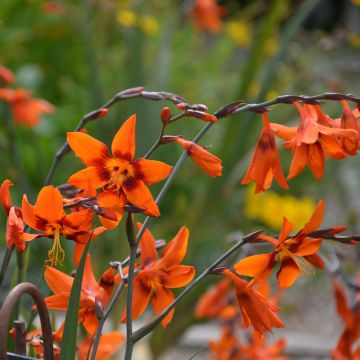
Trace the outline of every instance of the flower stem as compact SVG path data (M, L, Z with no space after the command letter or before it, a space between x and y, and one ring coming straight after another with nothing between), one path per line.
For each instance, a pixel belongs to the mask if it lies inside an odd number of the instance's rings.
M261 231L258 231L247 235L244 237L214 262L208 267L194 280L187 286L167 308L161 313L155 317L147 324L133 333L132 336L132 340L133 344L145 336L149 333L162 321L181 299L187 295L191 290L207 276L211 273L211 271L221 264L222 262L230 256L237 250L252 239L256 238Z
M12 253L14 249L14 246L9 247L11 248L6 247L5 250L1 267L0 274L0 288L5 277L8 266Z
M126 316L126 332L127 336L126 341L126 345L125 360L130 360L132 356L133 346L134 348L134 343L132 339L132 301L133 292L134 274L135 264L137 253L137 244L138 244L136 236L135 229L134 214L128 212L126 224L126 229L129 245L130 243L130 256L128 274L128 281L127 279L128 287L127 297Z
M105 312L104 312L103 316L99 321L93 344L93 346L91 354L91 360L95 360L97 351L101 336L103 327L114 306L121 294L123 290L125 285L125 281L123 278L122 271L122 267L121 263L119 263L117 268L120 275L121 280L120 284L110 302Z

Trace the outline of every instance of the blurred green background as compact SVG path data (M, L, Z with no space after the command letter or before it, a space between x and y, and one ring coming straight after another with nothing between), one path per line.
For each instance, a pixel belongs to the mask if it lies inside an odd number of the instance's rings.
M199 22L191 15L195 2L191 0L86 0L76 1L2 0L0 6L0 63L15 72L16 86L30 89L36 98L46 99L57 107L53 115L44 116L38 127L13 126L11 134L0 117L1 179L10 178L15 184L12 192L15 203L20 204L22 193L26 192L32 201L43 184L55 153L65 140L66 132L73 129L84 114L95 109L121 90L135 86L143 86L149 91L170 91L182 96L190 103L205 103L213 113L223 105L239 99L255 102L266 100L281 94L303 94L312 95L329 91L360 94L359 85L360 12L359 1L223 0L219 2L219 29L209 28L197 29ZM189 159L160 207L162 216L152 221L150 228L156 238L171 239L182 225L189 227L191 235L186 263L193 263L200 271L228 246L226 240L231 232L246 232L265 227L277 231L283 215L301 225L306 221L316 202L322 197L328 201L326 224L348 224L353 232L360 230L359 165L357 157L340 162L327 160L324 179L318 183L307 168L300 176L290 182L290 192L286 194L274 183L271 196L254 197L253 190L239 185L250 161L261 126L260 117L251 113L219 121L202 141L202 145L213 145L211 151L223 160L223 177L211 179ZM137 156L141 157L156 139L161 124L159 113L163 106L170 106L176 115L176 108L168 103L137 99L120 103L112 108L108 116L90 124L87 128L89 134L109 144L122 122L131 114L137 113ZM110 260L126 258L127 246L122 224L115 230L107 233L95 241L91 251L96 274L100 275ZM46 285L38 278L51 241L42 238L29 246L30 256L29 279L45 289ZM178 307L167 337L169 341L194 320L189 309L199 295L195 294ZM61 164L55 176L54 185L62 184L74 172L84 165L71 153ZM199 120L186 119L172 125L167 134L181 134L190 140L204 124ZM275 108L269 115L272 122L295 123L299 117L291 106L282 105ZM154 158L173 164L182 151L174 143L157 151ZM70 242L62 241L69 252L63 269L69 271L73 268ZM335 118L341 116L341 108L337 103L323 107ZM159 340L160 331L154 335L152 343L155 353L164 347L164 339ZM290 163L290 153L281 151L284 170L286 174ZM155 197L161 187L160 183L150 188ZM5 234L5 216L0 217L1 232ZM8 152L12 146L16 153Z

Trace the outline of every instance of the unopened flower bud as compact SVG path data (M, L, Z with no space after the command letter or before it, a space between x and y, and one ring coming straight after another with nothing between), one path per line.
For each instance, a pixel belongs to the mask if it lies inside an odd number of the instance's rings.
M169 123L171 119L172 115L171 116L171 111L169 107L164 107L161 111L160 115L161 117L162 123L165 125Z

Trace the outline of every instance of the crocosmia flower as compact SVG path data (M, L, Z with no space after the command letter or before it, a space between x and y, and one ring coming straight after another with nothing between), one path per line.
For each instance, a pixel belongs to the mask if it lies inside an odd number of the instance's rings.
M112 143L112 156L110 156L107 146L101 142L86 134L79 132L70 132L67 137L69 145L77 156L82 160L87 167L71 176L68 182L77 187L83 189L96 189L101 188L98 198L98 202L101 207L112 209L117 215L117 220L120 220L127 201L133 205L143 210L146 215L155 216L159 216L160 212L147 186L158 182L164 179L170 174L172 167L162 162L154 160L140 159L134 160L135 150L135 135L136 117L134 114L123 124L115 136Z
M180 264L186 254L189 232L186 227L182 227L177 234L167 245L164 249L161 257L159 260L155 244L155 240L149 230L146 230L140 241L141 257L141 265L137 268L139 271L134 280L132 315L134 320L142 314L152 297L152 304L156 314L160 313L176 298L170 289L182 287L189 283L193 278L195 274L195 267ZM172 319L174 312L174 308L161 322L163 327L166 327ZM125 311L121 322L126 322L126 313Z
M85 243L91 238L93 239L102 232L105 228L97 228L92 232L90 229L92 224L93 212L89 209L84 210L67 214L63 209L63 199L59 190L50 185L45 187L40 191L35 205L30 204L25 194L22 203L22 212L25 223L34 229L42 232L42 236L54 239L53 247L49 252L49 262L53 265L61 264L64 258L65 254L60 241L60 236L74 241L80 243Z

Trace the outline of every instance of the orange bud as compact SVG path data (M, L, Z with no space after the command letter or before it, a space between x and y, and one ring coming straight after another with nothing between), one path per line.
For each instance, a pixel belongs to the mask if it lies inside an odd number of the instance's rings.
M160 115L161 117L162 123L165 125L169 123L171 119L171 111L169 107L164 107L161 111Z
M221 163L222 163L221 159L215 156L206 150L201 146L193 142L185 140L181 138L177 138L176 141L179 145L181 145L194 162L209 175L213 177L222 175L222 167Z
M204 121L212 122L216 122L218 120L216 116L205 112L189 109L187 109L186 112L187 115L190 116L198 118Z

